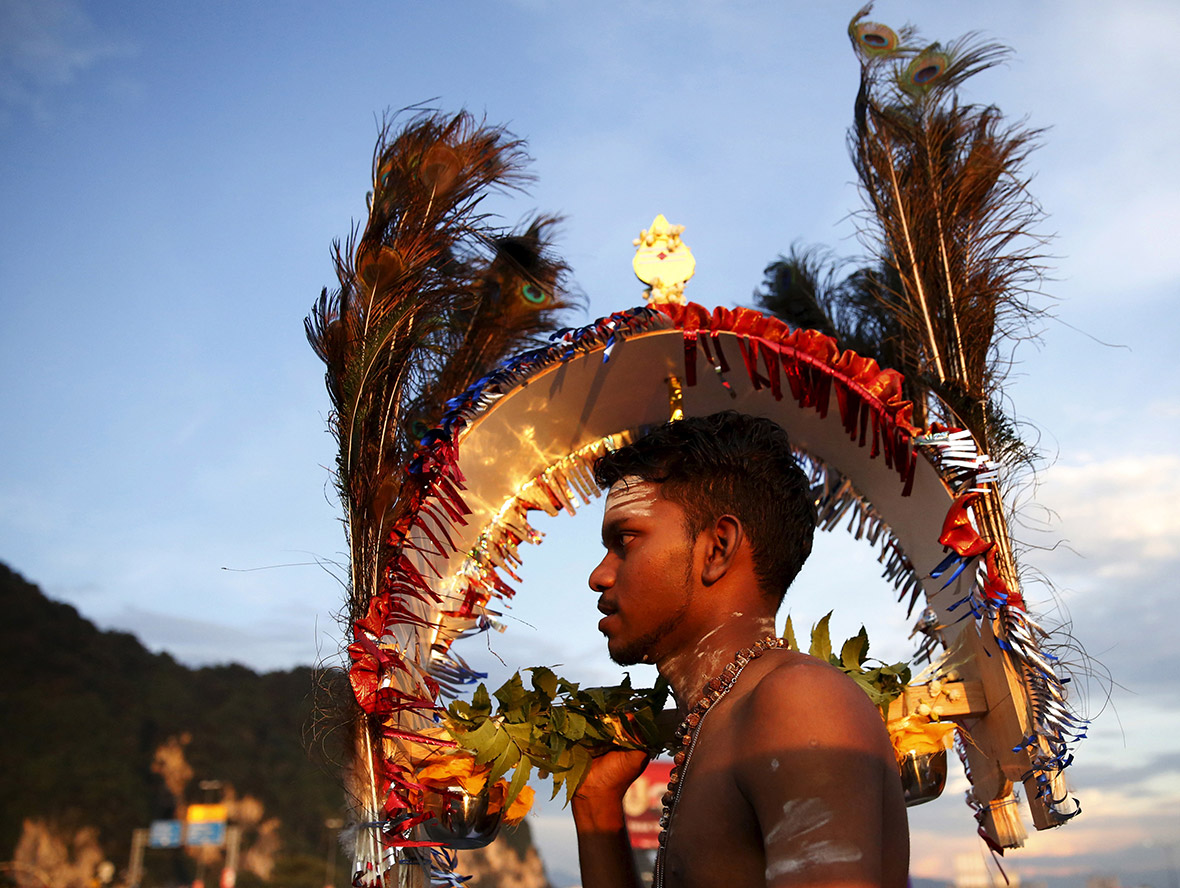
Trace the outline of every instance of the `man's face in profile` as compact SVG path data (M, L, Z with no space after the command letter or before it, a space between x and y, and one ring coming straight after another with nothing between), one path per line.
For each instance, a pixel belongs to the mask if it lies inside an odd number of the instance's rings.
M675 631L688 608L692 593L693 542L687 538L684 508L660 496L660 485L629 476L612 486L607 496L601 534L606 553L589 577L589 586L599 593L598 609L605 615L597 627L606 636L611 659L621 665L655 661L675 637Z

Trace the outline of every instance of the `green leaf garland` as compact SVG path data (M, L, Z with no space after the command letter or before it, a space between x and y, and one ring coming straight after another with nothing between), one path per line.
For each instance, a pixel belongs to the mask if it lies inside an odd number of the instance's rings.
M559 677L548 667L530 668L532 690L527 689L519 671L490 696L484 684L478 685L471 703L453 701L448 708L447 731L480 764L491 763L489 784L513 771L505 802L506 807L519 795L534 769L553 780L555 798L564 784L567 803L578 789L594 755L613 747L657 752L663 747L655 717L661 712L668 696L668 684L661 678L653 689L633 690L628 677L617 687L580 689L579 685ZM499 703L493 716L491 704L492 695Z
M632 689L629 674L619 686L584 688L557 675L550 667L529 667L531 691L518 671L491 695L481 682L470 703L456 699L447 709L447 728L454 740L480 764L491 763L489 785L512 772L504 805L512 804L534 771L553 780L554 799L564 786L567 804L581 785L593 757L611 748L642 749L654 755L668 748L656 721L668 698L669 686L661 676L653 689ZM868 660L869 640L863 625L858 634L844 642L837 657L832 651L829 611L811 630L809 653L843 671L861 687L886 718L890 702L900 696L912 677L907 663L888 664ZM789 615L782 635L791 650L799 650ZM493 716L492 697L498 704Z

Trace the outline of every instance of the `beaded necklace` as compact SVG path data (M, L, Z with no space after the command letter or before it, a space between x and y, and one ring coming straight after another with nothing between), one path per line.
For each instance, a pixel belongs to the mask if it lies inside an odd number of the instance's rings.
M662 799L663 807L653 877L653 888L663 888L663 881L666 849L672 816L683 785L683 780L704 718L712 707L729 692L748 663L758 658L767 650L787 647L783 639L771 635L735 653L733 660L719 675L709 680L701 696L691 708L676 730L674 737L680 747L674 756L667 790Z

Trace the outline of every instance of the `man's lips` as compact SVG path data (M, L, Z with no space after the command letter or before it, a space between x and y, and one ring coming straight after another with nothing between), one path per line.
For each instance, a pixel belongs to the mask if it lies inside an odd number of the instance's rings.
M605 616L598 622L598 628L601 633L607 634L606 627L610 620L617 610L615 606L607 602L600 600L597 605L597 609Z

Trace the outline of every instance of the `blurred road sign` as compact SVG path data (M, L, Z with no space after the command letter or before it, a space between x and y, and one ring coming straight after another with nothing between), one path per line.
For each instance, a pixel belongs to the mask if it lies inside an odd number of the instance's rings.
M633 782L627 791L623 803L625 816L632 847L636 849L654 849L658 847L659 823L663 808L662 797L667 790L672 764L671 760L657 759L650 762L640 777Z
M223 821L227 820L227 806L223 804L192 804L187 806L186 815L186 820L190 823L196 822Z
M225 844L226 832L226 821L190 821L187 825L185 840L186 846L219 846Z
M182 822L178 820L156 820L151 823L149 831L148 842L150 848L166 848L179 847L182 842Z

